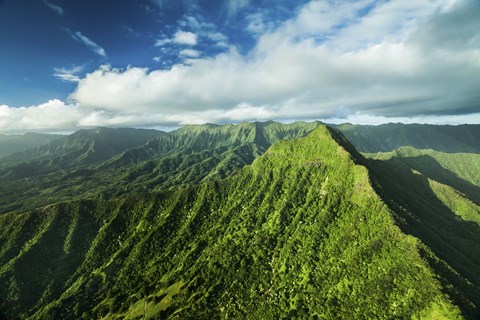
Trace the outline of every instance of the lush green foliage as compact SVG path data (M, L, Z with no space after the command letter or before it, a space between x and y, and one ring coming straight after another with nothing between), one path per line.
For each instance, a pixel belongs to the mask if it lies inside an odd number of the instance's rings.
M404 235L395 224L390 211L371 186L367 168L358 164L364 161L339 134L321 126L305 138L276 143L262 156L227 179L207 182L168 193L129 196L114 200L81 201L54 205L32 213L1 215L0 254L0 282L7 284L1 288L1 308L6 316L19 315L23 318L44 319L73 318L204 318L228 318L279 319L283 318L344 319L408 318L453 319L460 318L459 311L442 291L440 282L417 250L423 246L415 237Z
M448 153L440 152L429 149L418 150L411 147L403 147L391 152L371 154L365 154L368 158L383 160L389 160L394 158L402 162L411 168L421 172L435 180L442 181L460 188L469 188L464 184L466 182L475 186L480 187L480 153Z
M431 149L446 152L457 152L480 153L480 125L441 126L431 125L409 124L407 125L398 123L396 124L386 124L377 126L342 124L337 127L355 146L360 152L386 152L395 150L403 146L410 146L419 149Z
M369 154L367 160L338 132L316 123L295 123L287 125L266 122L219 126L215 125L188 126L167 134L153 130L101 129L82 131L42 146L3 158L0 177L0 284L0 317L41 319L74 318L220 318L405 319L460 319L459 306L465 318L480 318L480 271L479 183L480 171L478 154L459 154L404 148L389 153ZM476 126L451 127L390 125L377 127L340 126L348 134L360 134L354 141L359 148L381 150L404 144L450 151L473 151L478 141L471 136ZM379 139L389 137L384 145Z
M436 153L429 151L407 148L390 154L374 156L385 160L369 160L367 164L374 179L376 190L393 210L398 224L404 232L418 237L426 246L423 254L445 282L451 284L445 286L457 304L461 305L466 314L475 319L479 317L480 295L480 277L478 273L480 269L480 213L478 204L480 200L480 187L457 176L452 172L474 172L475 163L468 167L465 161L452 161L462 156ZM452 171L448 170L441 162L449 165ZM468 168L473 170L462 170ZM477 173L470 177L475 177Z
M214 125L188 126L167 134L151 130L113 129L102 128L88 131L81 131L50 144L5 158L5 163L13 163L0 170L0 213L16 210L26 210L40 207L55 202L77 199L107 199L132 192L163 191L193 183L198 183L206 179L224 178L236 170L250 163L276 141L304 136L320 124L299 122L287 125L271 122L220 126Z

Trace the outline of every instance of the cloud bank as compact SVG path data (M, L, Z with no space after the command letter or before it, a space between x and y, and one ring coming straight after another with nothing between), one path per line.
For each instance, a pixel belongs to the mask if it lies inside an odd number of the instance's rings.
M0 127L2 132L11 133L31 131L62 132L60 131L70 130L78 125L78 121L82 116L77 105L72 104L68 105L59 100L51 100L43 104L37 106L14 108L4 105L0 105Z
M241 54L236 47L230 46L227 51L212 57L201 57L199 52L190 48L181 51L181 55L192 58L167 70L151 70L135 67L121 69L103 65L80 80L69 98L72 104L60 106L58 101L48 103L63 111L64 121L55 126L145 126L274 119L279 120L316 119L376 123L400 120L404 122L445 123L480 122L480 2L473 0L397 0L387 1L360 0L356 1L312 1L303 6L296 15L275 28L264 28L265 18L259 13L244 22L258 42L248 54ZM42 106L21 109L17 111L2 105L2 112L9 114L18 127L32 129L18 119L24 119ZM172 41L186 46L195 46L199 40L194 33L179 31L173 37L155 45L160 46ZM230 1L231 11L235 12L248 5L248 1ZM46 114L55 107L44 107Z

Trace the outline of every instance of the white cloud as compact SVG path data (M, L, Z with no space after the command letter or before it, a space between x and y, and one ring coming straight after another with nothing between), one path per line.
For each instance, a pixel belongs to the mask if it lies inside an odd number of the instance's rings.
M204 34L204 36L214 42L217 47L222 47L227 48L228 46L228 38L223 34L219 32L208 32Z
M82 72L84 68L84 66L76 66L69 69L67 68L54 68L54 72L53 76L65 82L79 82L81 79L78 73Z
M194 33L180 30L176 32L172 41L178 44L193 46L197 44L197 35Z
M432 5L428 11L425 4L412 3L411 13L405 7L404 0L397 0L377 5L370 13L360 18L355 18L357 11L363 8L356 3L353 9L315 3L310 3L300 11L299 15L276 30L262 36L256 48L247 56L242 56L234 49L214 57L188 61L189 65L177 65L168 70L150 70L134 67L122 70L105 66L82 79L71 97L85 108L97 109L124 114L147 113L186 117L185 114L209 115L208 109L226 114L244 104L261 108L277 119L325 118L348 114L370 114L392 117L468 113L478 107L479 90L480 58L478 47L456 46L454 50L444 46L446 41L435 40L435 44L424 51L423 44L427 39L418 40L417 34L422 34L423 26L442 19L451 12L438 12L438 5ZM388 14L397 21L380 24L399 25L405 34L392 36L388 31L382 39L378 34L374 34L375 41L346 49L341 44L342 37L352 37L353 26L359 25L359 37L375 21L383 20L380 15ZM317 41L315 36L333 30L340 34L337 47L333 41ZM341 29L333 27L342 21L340 17L328 16L331 10L343 12L350 22ZM472 27L463 37L469 43L478 36ZM405 14L398 16L394 8L401 8L412 16L406 20ZM325 17L329 21L319 20L316 25L314 17ZM463 6L455 6L452 12L461 12ZM366 0L363 5L372 4ZM420 23L411 24L414 19Z
M180 55L187 57L193 58L197 58L201 55L200 51L191 49L185 49L180 51Z
M77 122L80 117L80 113L77 105L68 105L61 101L56 100L51 100L44 104L29 107L15 108L4 105L0 105L0 127L2 132L7 133L13 133L31 131L61 131L66 129L70 130L76 127Z
M475 0L440 1L394 0L373 3L367 0L354 2L327 2L312 1L299 10L297 15L276 28L263 29L254 50L243 56L233 47L214 57L184 60L189 64L178 64L166 70L152 70L134 67L119 69L106 65L80 79L75 91L68 97L77 104L68 109L77 121L69 122L79 126L102 125L172 125L209 122L229 122L274 119L278 120L319 119L344 122L379 123L394 121L436 123L480 123L479 107L480 93L480 41L478 34L480 15L480 4ZM174 37L176 44L197 44L197 34L179 30ZM191 58L196 55L194 50L182 48L184 57Z
M263 33L267 31L267 29L268 29L263 16L261 13L255 13L247 15L246 19L247 23L247 27L246 29L253 34L257 35L261 35Z
M72 32L68 29L65 30L70 34L73 39L85 45L93 52L103 57L107 56L105 51L103 48L93 41L86 36L81 33L80 31Z
M215 47L228 48L228 38L223 33L219 32L218 27L214 24L210 22L202 15L197 12L192 13L186 14L178 21L178 28L174 34L170 37L164 34L160 38L155 41L154 46L158 48L164 48L171 44L181 45L194 46L200 43L210 45L214 42Z
M167 38L162 38L164 39L160 39L156 40L154 46L157 47L162 47L172 42L172 40Z
M354 124L373 125L378 125L388 123L398 123L411 124L415 123L420 124L449 125L458 125L465 124L467 119L464 115L451 115L445 116L441 115L406 117L390 117L370 115L355 113L357 114L349 114L348 116L339 118L332 118L324 119L324 122L334 124L350 123ZM475 124L480 124L480 113L475 113L468 116L468 123Z
M61 7L46 0L44 0L43 3L53 11L59 15L63 16L64 15L64 11Z
M228 38L222 33L218 31L217 25L207 21L204 16L198 14L195 16L189 15L185 15L179 22L179 27L190 29L194 31L197 39L197 44L201 38L210 40L216 43L217 46L227 46L227 42Z
M198 18L193 16L187 15L186 15L179 21L179 25L182 27L188 27L193 29L194 30L199 30L205 27L205 23L204 22L200 22Z

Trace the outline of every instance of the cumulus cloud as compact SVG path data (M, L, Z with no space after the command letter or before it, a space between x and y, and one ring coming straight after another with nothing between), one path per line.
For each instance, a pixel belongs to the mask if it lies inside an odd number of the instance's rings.
M194 11L183 16L177 21L178 26L175 32L170 36L163 34L157 39L155 41L154 46L163 50L168 50L168 52L161 52L164 54L171 54L174 52L181 55L181 48L185 46L192 46L201 45L219 48L228 48L228 38L224 34L220 32L218 28L214 23L210 22L202 15L194 10Z
M298 39L297 35L316 30L329 30L334 22L320 22L318 28L312 25L314 19L305 18L301 14L276 31L262 36L252 56L244 57L233 50L213 58L199 61L190 66L178 65L167 71L149 71L145 69L131 68L127 70L101 69L83 80L72 97L87 105L97 104L87 96L114 96L119 98L112 101L100 101L98 105L110 109L125 110L130 105L138 106L142 109L157 108L163 110L171 107L184 110L194 108L231 108L244 102L256 105L279 106L288 101L296 101L298 110L305 108L320 116L334 114L338 108L355 111L359 109L389 115L441 112L454 113L460 109L458 98L473 100L477 96L479 67L478 50L457 49L450 56L441 42L426 51L422 50L422 43L415 40L415 34L421 30L421 26L411 27L404 42L390 41L388 37L367 47L362 46L346 51L308 37L304 39ZM113 87L118 94L89 94L93 90L98 91L107 88L110 93ZM377 19L386 11L379 10L361 20ZM434 15L426 22L441 18L450 12ZM456 59L461 50L463 59ZM321 14L325 8L319 7Z
M216 112L226 114L244 104L263 109L271 117L293 119L343 117L347 114L369 114L386 117L400 117L465 114L477 111L480 94L480 56L476 29L480 16L471 6L478 7L467 1L459 2L447 10L440 1L436 6L428 6L431 2L399 0L375 4L367 15L359 16L358 12L365 6L374 5L370 0L349 6L342 3L310 2L296 16L274 31L262 35L251 55L243 56L233 48L215 57L190 61L188 65L176 65L169 70L149 70L142 68L117 69L104 66L80 81L76 91L70 96L84 107L126 114L149 112L165 115L172 114L185 118L187 113L204 116ZM462 27L454 32L465 44L451 44L450 33L429 33L430 28L452 30L451 19L462 20ZM358 36L366 39L365 33L370 34L368 42L344 46L353 36L356 27ZM378 25L388 31L384 36L368 30L377 30ZM341 29L337 26L343 21L341 17L348 17ZM398 9L409 13L398 14ZM398 35L398 25L403 32ZM326 35L336 32L336 37Z
M197 58L201 55L200 51L191 49L185 49L180 51L180 55L191 58Z
M55 99L43 104L36 106L17 108L10 107L6 105L0 105L0 127L2 132L13 133L31 131L55 131L70 130L76 127L78 119L81 118L78 105L74 104L66 104L59 100Z
M176 32L172 41L178 44L193 46L196 45L197 41L197 35L194 33L186 31L181 31L181 30Z
M232 46L226 51L215 56L188 60L187 64L178 64L166 70L151 70L135 67L122 69L104 65L82 78L69 98L76 103L77 125L172 125L209 122L231 122L251 120L301 120L316 119L371 123L395 121L399 119L405 122L443 123L480 122L480 39L478 35L480 16L480 4L473 0L446 0L442 1L416 0L403 0L379 1L362 0L358 1L311 1L301 8L297 15L275 28L258 27L258 44L245 56ZM197 41L197 34L179 30L171 40L178 44L193 46ZM182 56L196 58L197 52L189 48L183 48Z
M247 25L246 30L255 35L260 35L267 31L268 27L264 17L262 14L257 12L257 13L250 14L246 16Z
M157 39L155 42L154 46L157 47L162 47L172 42L172 39L167 38L163 38L161 39Z

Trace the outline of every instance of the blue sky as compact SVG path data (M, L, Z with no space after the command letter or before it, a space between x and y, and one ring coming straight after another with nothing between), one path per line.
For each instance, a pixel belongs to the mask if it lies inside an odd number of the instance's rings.
M0 55L1 84L0 102L13 107L18 107L39 104L52 99L66 99L75 87L75 78L67 75L81 77L105 63L121 69L128 66L145 67L150 69L169 68L176 63L182 63L186 55L209 57L228 49L228 45L234 44L242 52L248 52L255 43L255 36L245 29L249 13L262 12L269 16L269 20L284 19L301 5L302 1L283 2L281 6L271 6L274 1L259 1L256 6L242 5L242 1L229 5L223 0L196 2L190 1L169 1L131 0L109 1L84 0L80 1L66 0L10 0L0 2L0 37L2 44ZM174 37L177 32L183 32L186 43L172 41L163 45L159 44ZM195 43L187 41L189 35L194 35ZM205 34L198 34L199 28Z
M218 123L273 119L282 121L317 120L336 122L379 123L393 121L435 123L480 123L480 36L480 2L476 0L315 0L311 1L195 0L96 0L0 0L0 132L51 131L66 131L95 126L127 126L168 128L190 123L214 122Z

